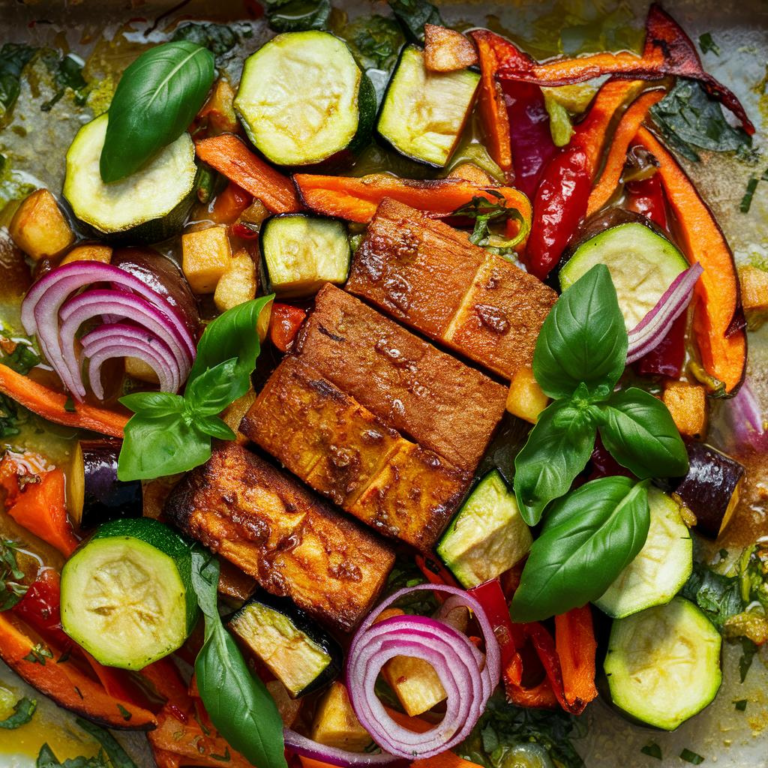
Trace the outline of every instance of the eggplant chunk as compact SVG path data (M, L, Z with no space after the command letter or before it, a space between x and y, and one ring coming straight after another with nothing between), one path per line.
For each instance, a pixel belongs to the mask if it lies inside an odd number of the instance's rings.
M369 611L385 583L394 561L392 549L370 532L330 509L288 476L241 446L233 443L216 444L210 461L186 475L169 497L164 510L166 517L187 534L233 563L250 575L270 594L291 599L297 606L330 627L346 631L352 630Z
M355 256L346 289L367 300L399 320L510 381L518 369L532 364L533 350L542 324L557 297L553 290L504 259L470 243L468 236L421 212L393 200L387 199L381 203Z
M278 367L241 423L240 431L274 456L309 485L361 520L387 536L400 539L424 551L431 549L460 502L472 476L455 468L448 461L420 448L380 422L374 415L298 358L289 356Z
M473 471L479 462L504 411L506 394L504 388L487 377L414 335L344 291L328 284L317 295L313 311L302 329L297 346L300 358L391 426L443 457L462 470Z

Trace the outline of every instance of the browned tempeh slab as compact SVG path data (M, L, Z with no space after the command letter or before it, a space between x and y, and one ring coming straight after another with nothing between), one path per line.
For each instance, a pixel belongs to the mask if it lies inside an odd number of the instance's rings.
M186 475L170 496L165 507L165 515L182 530L254 577L262 587L273 594L290 597L297 605L331 626L346 631L352 630L369 611L385 582L394 561L394 554L388 545L362 526L334 511L290 477L236 443L216 444L210 461Z

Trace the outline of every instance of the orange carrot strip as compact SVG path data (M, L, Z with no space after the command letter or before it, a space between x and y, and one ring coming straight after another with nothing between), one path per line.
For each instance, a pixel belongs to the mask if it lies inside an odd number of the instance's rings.
M439 216L448 216L477 196L497 202L490 190L504 196L507 207L516 208L526 220L530 221L531 205L526 196L518 190L510 187L492 187L478 186L459 179L428 180L424 181L401 179L382 174L374 174L359 178L298 174L293 177L300 194L307 207L324 215L335 216L359 223L369 223L382 199L390 198L417 209Z
M638 98L626 112L622 118L616 130L601 176L591 192L588 204L587 217L604 207L618 187L625 164L627 152L639 128L645 119L650 108L664 97L665 92L660 90L646 92Z
M595 684L595 657L597 645L594 634L591 610L588 605L555 617L555 641L562 674L564 695L571 712L579 714L589 702L596 698L598 694Z
M158 724L154 714L131 703L109 696L98 682L81 672L71 660L58 663L47 656L51 651L33 641L26 633L23 623L6 612L0 614L0 658L26 682L64 707L83 717L112 729L131 730L148 730Z
M240 215L251 203L253 199L252 195L240 187L235 183L230 181L226 188L217 196L214 204L212 213L214 219L217 223L229 225L234 223Z
M128 417L119 413L81 403L74 403L72 412L66 409L67 396L16 372L4 365L0 364L0 392L14 400L46 420L72 427L86 429L110 436L122 438Z
M40 482L26 485L8 510L8 514L20 525L51 545L68 557L80 543L73 533L66 515L65 488L65 478L62 469L55 469L42 475Z
M231 134L224 134L220 136L201 140L196 145L196 151L199 158L255 197L261 200L272 213L284 213L300 211L301 207L290 179L278 172L247 148L242 140Z
M705 270L696 286L693 327L705 371L724 384L726 392L733 394L741 383L745 372L747 352L746 333L737 321L741 310L739 285L732 253L725 237L712 213L676 160L646 128L640 127L636 138L661 163L658 172L668 200L678 222L681 238L689 263L700 263Z

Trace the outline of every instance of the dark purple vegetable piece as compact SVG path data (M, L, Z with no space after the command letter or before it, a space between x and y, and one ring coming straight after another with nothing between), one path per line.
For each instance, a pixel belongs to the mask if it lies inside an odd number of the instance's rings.
M182 272L174 262L152 249L140 248L124 248L115 251L111 263L131 274L152 288L167 300L170 306L177 310L194 339L197 339L200 325L200 316L197 302Z
M67 505L70 516L78 529L85 530L114 519L130 517L142 517L143 510L141 482L137 480L126 482L117 479L118 458L122 441L107 438L95 440L80 440L76 447L67 480Z
M715 539L725 530L738 503L740 489L745 472L744 466L730 457L703 443L692 441L687 444L690 466L688 474L677 483L673 481L669 490L678 497L693 513L697 519L696 529L706 536Z

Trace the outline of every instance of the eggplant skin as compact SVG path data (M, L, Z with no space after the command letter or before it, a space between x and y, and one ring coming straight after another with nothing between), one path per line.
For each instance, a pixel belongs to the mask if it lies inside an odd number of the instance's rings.
M263 589L274 595L290 598L297 606L329 627L350 632L369 611L384 585L394 562L394 551L373 533L329 508L296 481L240 445L233 443L217 443L208 463L187 474L171 493L164 508L164 516L187 534L253 576Z

